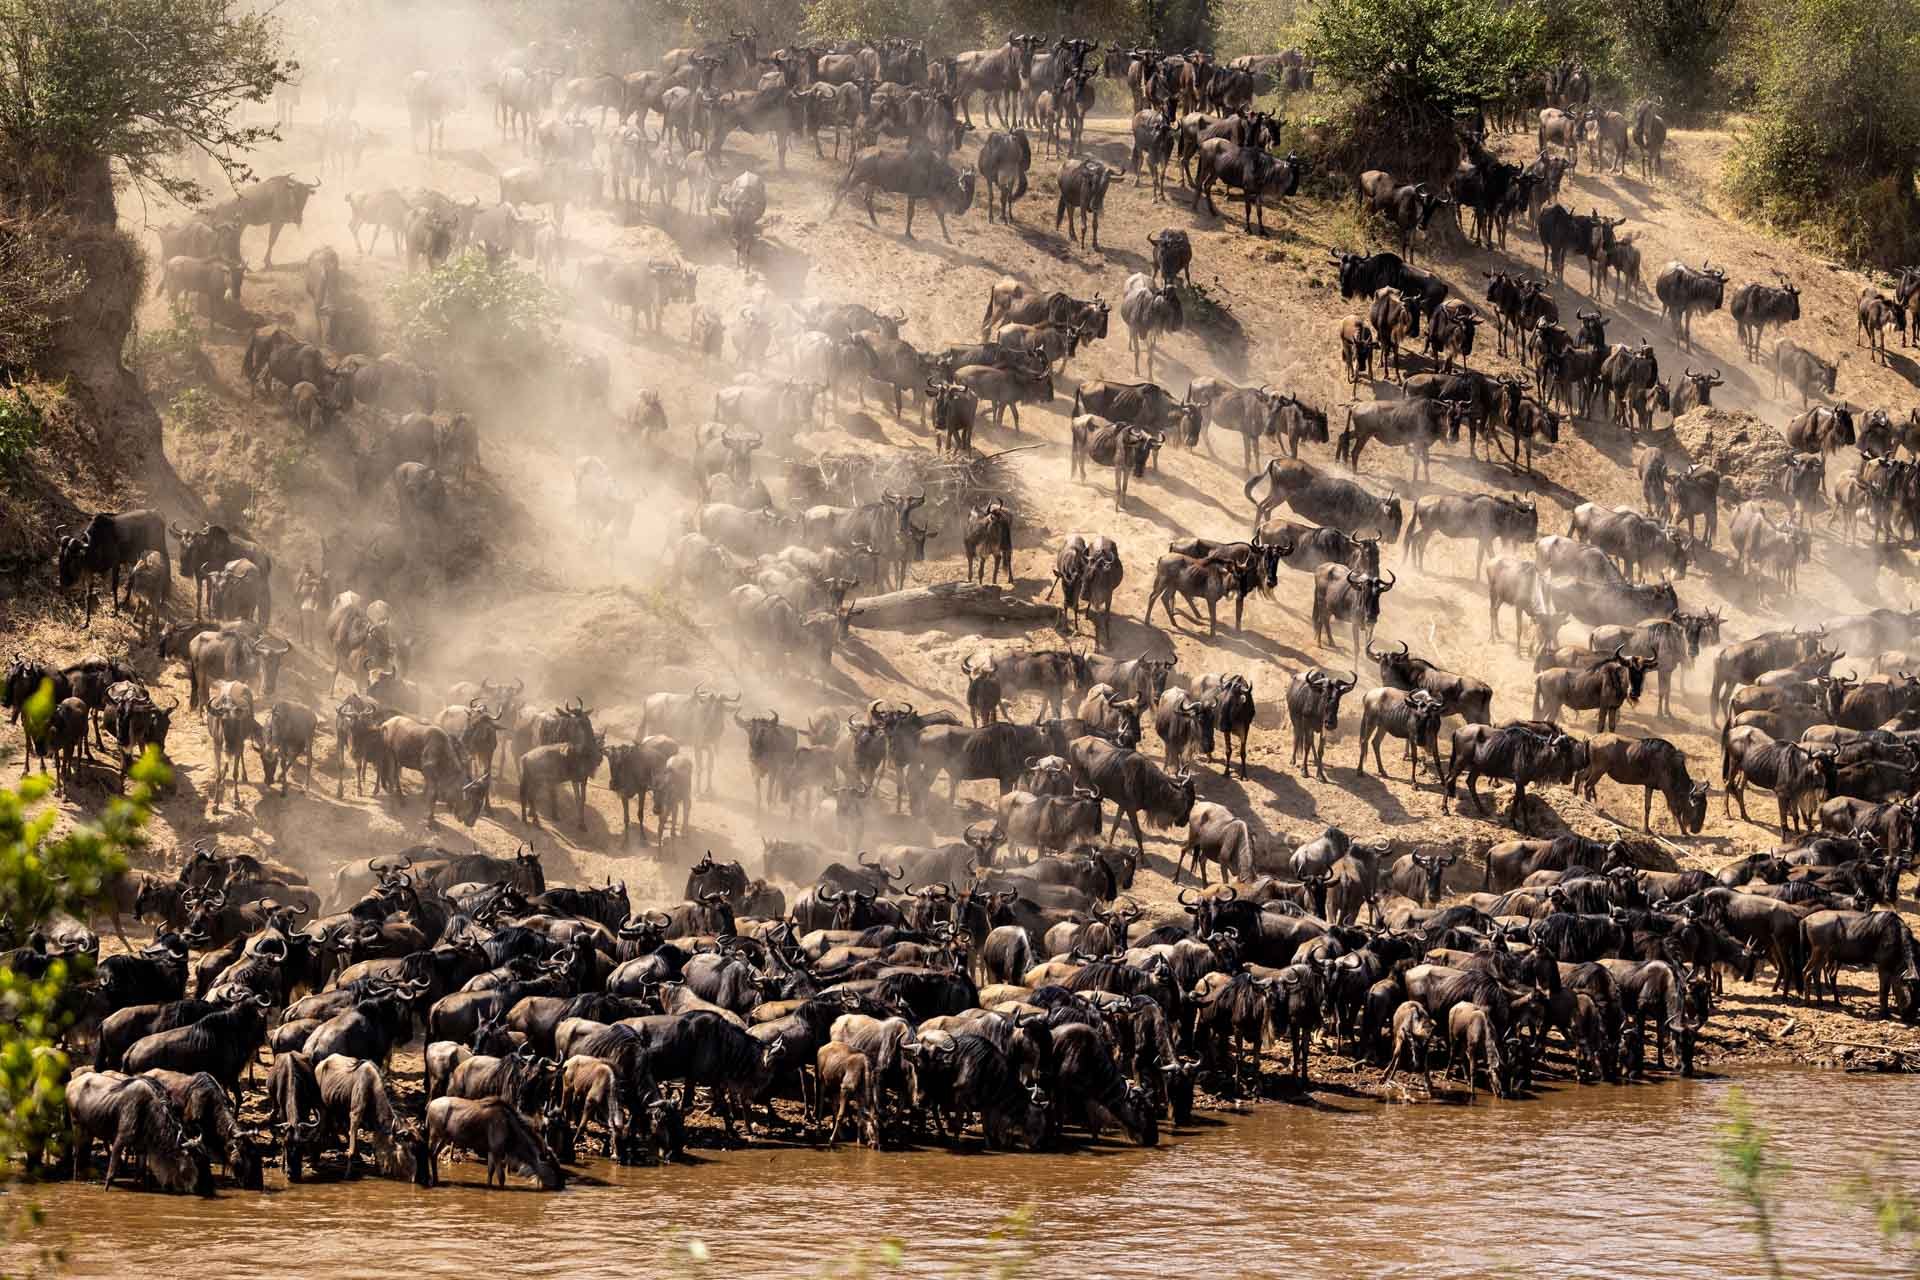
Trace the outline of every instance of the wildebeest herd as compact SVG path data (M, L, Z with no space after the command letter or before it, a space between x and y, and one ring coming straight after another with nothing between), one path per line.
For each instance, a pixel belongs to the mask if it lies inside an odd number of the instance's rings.
M293 585L302 645L354 686L327 714L277 694L290 643L273 630L274 556L232 529L170 525L158 511L103 512L58 539L62 587L100 579L185 673L213 758L212 801L290 783L330 737L335 788L407 802L406 774L467 828L492 817L496 780L516 777L521 824L584 827L596 778L621 798L623 837L678 842L736 742L760 806L813 817L821 843L767 841L761 873L703 856L678 900L636 904L623 884L549 885L541 858L415 848L339 866L329 884L260 857L198 849L175 872L130 871L113 886L113 930L130 916L154 928L68 995L92 1069L68 1086L71 1133L44 1135L81 1170L99 1138L109 1162L165 1189L209 1191L216 1164L241 1188L339 1166L435 1185L447 1150L484 1156L489 1186L519 1170L558 1190L581 1155L669 1164L702 1097L723 1131L909 1146L978 1140L996 1150L1075 1145L1116 1129L1141 1146L1190 1121L1196 1096L1257 1093L1267 1039L1286 1045L1285 1089L1310 1087L1312 1048L1425 1077L1435 1047L1468 1088L1518 1098L1540 1077L1621 1081L1667 1065L1688 1072L1727 975L1820 1001L1844 966L1873 971L1882 1015L1920 1016L1920 964L1897 902L1917 844L1920 613L1882 609L1726 643L1718 611L1682 605L1679 585L1718 536L1719 474L1638 449L1641 510L1581 504L1565 534L1542 534L1536 500L1511 493L1417 497L1357 480L1368 444L1407 453L1410 481L1465 430L1521 472L1570 425L1604 415L1632 433L1711 398L1719 370L1663 381L1651 344L1610 343L1597 308L1564 325L1546 280L1486 271L1486 315L1411 261L1415 236L1457 218L1490 248L1518 216L1537 228L1548 276L1585 257L1590 294L1647 292L1623 221L1555 202L1591 126L1595 160L1662 162L1660 103L1600 112L1562 86L1539 112L1539 158L1518 166L1469 133L1450 192L1363 173L1363 203L1398 229L1402 252L1333 256L1341 297L1365 302L1334 334L1352 385L1398 382L1398 394L1346 406L1344 431L1297 393L1196 378L1180 393L1152 381L1159 343L1183 329L1193 246L1169 229L1111 304L1006 278L991 289L978 339L921 352L900 336L907 312L821 302L746 307L730 326L697 304L698 272L676 261L584 268L609 310L649 320L684 302L702 355L731 337L742 372L690 437L693 515L670 555L675 578L723 592L742 649L832 665L866 584L903 587L945 521L981 582L1011 581L1026 532L1014 493L940 503L827 462L788 463L785 504L772 501L754 454L806 430L846 393L913 392L947 456L972 458L974 428L1060 401L1053 378L1119 314L1149 382L1080 381L1071 400L1069 479L1110 466L1116 511L1156 478L1161 450L1211 448L1215 425L1239 435L1252 525L1245 540L1179 538L1135 576L1171 629L1286 594L1335 663L1283 674L1293 763L1321 779L1346 696L1358 759L1486 815L1482 779L1513 788L1478 882L1460 878L1460 851L1326 829L1288 848L1200 790L1212 763L1246 781L1264 679L1077 647L1083 618L1108 645L1127 556L1106 532L1064 537L1050 569L1066 642L967 655L951 709L876 700L790 719L709 684L649 693L634 741L612 742L582 698L545 699L487 673L431 690L381 545L303 567ZM985 188L991 216L1014 221L1038 135L1065 153L1055 223L1094 245L1115 177L1162 193L1175 158L1198 206L1218 186L1242 193L1247 230L1305 174L1255 96L1313 82L1298 54L1218 66L1210 58L1011 34L1002 47L931 59L916 40L761 52L749 31L623 77L579 75L555 41L520 49L492 70L497 122L538 159L503 175L491 210L422 192L354 193L353 217L427 268L462 246L548 265L562 246L568 205L690 192L751 260L767 194L717 168L730 134L768 135L782 167L791 135L851 134L853 157L832 202L892 192L947 226ZM274 328L252 335L243 371L266 391L280 384L311 430L361 404L396 418L368 460L410 530L432 523L480 460L473 421L437 410L436 374L395 356L331 356L339 257L320 249L307 264L318 345ZM1660 711L1710 645L1725 807L1771 791L1785 843L1715 870L1660 871L1657 841L1531 834L1543 787L1637 786L1684 838L1703 829L1709 790L1674 743L1618 732L1652 679ZM1788 513L1743 501L1728 526L1739 569L1791 589L1833 452L1856 446L1865 464L1831 499L1886 540L1920 532L1919 423L1827 404L1794 419L1780 488ZM1474 542L1495 639L1503 606L1538 668L1527 718L1495 719L1493 687L1377 635L1436 537ZM56 705L26 743L72 793L112 734L122 777L147 746L165 750L172 716L129 663L13 656L4 689L14 719L44 684ZM208 215L193 255L169 255L162 287L239 299L245 228L297 224L309 185L282 179ZM596 541L621 536L636 504L611 467L586 457L573 469L577 506ZM1150 913L1132 896L1149 828L1181 828L1179 911ZM1653 293L1690 348L1692 319L1722 307L1725 271L1666 266ZM1134 92L1129 163L1085 144L1090 81L1105 73ZM465 80L423 70L405 88L417 144L433 150ZM1733 292L1743 345L1800 316L1786 279ZM10 955L20 973L101 945L87 923L59 920ZM871 853L864 828L886 801L955 838ZM1772 371L1805 398L1834 392L1834 366L1782 337ZM1920 272L1892 299L1862 299L1859 325L1875 346L1920 303ZM1526 375L1475 372L1475 331L1489 318ZM608 366L583 354L563 371L570 397L605 402ZM642 394L622 421L654 449L668 432L661 398ZM957 787L993 780L993 816L960 824ZM394 1054L422 1045L424 1094L397 1087ZM957 162L977 97L989 128L973 168ZM174 563L195 585L194 620L172 621ZM591 110L619 118L597 168ZM1329 446L1349 475L1301 459L1301 443ZM1846 653L1880 669L1865 680L1834 670ZM793 376L756 371L778 348Z

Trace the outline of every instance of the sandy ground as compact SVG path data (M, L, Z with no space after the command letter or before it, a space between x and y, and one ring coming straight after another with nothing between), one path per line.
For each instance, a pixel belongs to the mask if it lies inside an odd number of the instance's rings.
M405 603L426 655L413 674L430 698L455 679L524 676L541 704L581 693L616 740L636 732L640 698L705 678L795 722L816 706L855 708L876 697L959 706L965 688L959 659L981 646L1059 645L1058 632L982 626L856 632L825 674L744 651L718 603L663 594L662 549L695 505L676 473L624 464L609 425L560 409L504 412L448 386L445 399L478 419L484 472L456 490L459 529L481 544L472 570ZM700 300L730 319L749 300L816 297L906 309L905 337L924 349L974 338L988 289L999 278L1118 300L1127 274L1147 269L1147 234L1177 226L1194 239L1194 276L1252 338L1244 367L1228 367L1192 333L1163 343L1157 380L1177 390L1209 374L1286 389L1328 409L1337 435L1348 399L1334 333L1346 313L1326 259L1365 233L1348 203L1295 199L1267 212L1268 239L1243 235L1236 205L1215 218L1126 182L1111 193L1098 252L1074 246L1048 226L1058 162L1036 158L1034 187L1012 227L988 226L981 208L951 222L951 245L924 211L912 243L900 237L901 209L884 197L876 230L854 202L826 216L837 167L797 147L779 174L764 142L735 136L725 160L763 172L771 194L765 246L751 272L684 213L617 219L608 208L572 211L559 287L570 288L582 258L676 256L700 266ZM1308 577L1284 573L1275 600L1250 600L1245 632L1139 622L1154 559L1172 536L1244 537L1239 442L1219 432L1193 453L1169 449L1116 513L1106 473L1069 481L1065 418L1078 380L1133 377L1117 306L1109 337L1072 360L1054 406L1023 411L1024 432L979 430L983 453L1038 444L1007 459L1029 519L1014 531L1017 590L1038 597L1062 539L1073 532L1114 536L1127 561L1109 653L1172 652L1184 673L1244 673L1262 703L1245 780L1202 769L1200 794L1244 814L1265 848L1283 848L1330 825L1393 837L1397 849L1443 846L1464 852L1453 888L1479 888L1479 853L1508 832L1473 816L1443 815L1434 785L1353 772L1358 693L1330 747L1327 783L1289 769L1281 703L1289 673L1313 664L1352 668L1351 656L1313 643ZM593 785L585 831L521 823L507 783L478 827L423 826L417 787L404 805L334 795L333 774L285 797L244 787L238 807L210 811L205 730L184 715L171 744L183 786L156 815L156 856L211 836L223 850L272 854L326 879L334 868L421 841L502 853L530 841L555 880L623 878L637 904L678 900L685 867L706 850L759 870L761 838L806 836L805 817L755 812L738 735L723 743L718 793L695 801L690 835L667 848L621 848L618 797ZM279 554L281 629L292 631L290 570L319 554L318 539L366 528L379 499L355 506L338 442L309 443L279 409L250 400L238 371L243 335L213 327L206 342L215 376L194 424L177 411L176 383L156 374L172 466L213 507L244 518ZM1875 369L1849 345L1859 281L1729 220L1706 198L1726 136L1680 132L1672 139L1668 177L1650 184L1581 167L1568 181L1567 204L1628 215L1651 279L1670 257L1727 266L1733 284L1785 270L1801 285L1805 318L1790 336L1841 363L1840 391L1850 402L1906 412L1918 366L1897 350L1890 370ZM331 178L278 245L276 267L249 276L245 304L268 322L312 332L299 263L322 244L338 248L355 291L376 304L405 266L388 252L361 256L346 231L344 191L419 184L492 203L498 171L523 161L480 104L448 125L448 149L429 159L407 150L404 116L383 102L361 112L387 136L345 183ZM1378 637L1495 685L1495 719L1527 714L1533 666L1507 643L1490 643L1470 545L1436 539L1421 572L1386 554L1400 582L1387 598ZM1436 452L1432 484L1412 483L1407 460L1370 449L1366 477L1411 499L1421 493L1523 492L1539 499L1542 533L1564 532L1577 503L1638 504L1627 439L1595 421L1565 432L1528 477L1446 446ZM1904 556L1876 560L1820 530L1797 596L1781 600L1733 578L1724 542L1677 586L1684 605L1725 610L1728 642L1780 625L1904 601L1912 586ZM661 392L683 454L731 366L704 366L685 348L687 309L671 308L663 335L630 342L623 328L575 306L564 324L566 341L611 357L616 410L643 387ZM1733 988L1711 1028L1717 1056L1827 1057L1832 1039L1919 1044L1907 1031L1779 1003L1759 989ZM1782 424L1798 406L1769 403L1770 374L1743 361L1724 312L1694 325L1695 353L1682 352L1643 300L1615 309L1610 338L1653 340L1666 372L1711 365L1727 378L1715 400ZM570 513L572 460L585 452L607 456L646 497L632 538L608 555L587 545ZM1716 785L1718 749L1706 721L1707 655L1675 696L1676 718L1656 718L1652 696L1624 713L1621 732L1670 737ZM1656 800L1656 826L1675 865L1713 867L1777 841L1772 829L1723 817L1717 794L1700 837L1678 837ZM930 438L871 398L789 451L928 449ZM1532 820L1597 835L1636 825L1639 795L1603 782L1597 806L1547 787ZM130 645L132 628L109 617L87 634L63 605L20 628L24 646L61 659ZM1482 270L1537 266L1538 240L1517 223L1506 255L1415 256L1482 307ZM957 812L935 800L930 825L872 815L866 846L950 836L993 801L990 785L965 785ZM1154 834L1135 896L1173 917L1175 832ZM308 645L290 658L279 694L329 708L330 658ZM260 172L317 172L317 121L308 116L255 165ZM962 576L958 530L949 520L911 576L923 584ZM164 696L186 699L184 672L134 650ZM1121 120L1099 119L1089 133L1097 143L1121 139ZM1489 324L1474 367L1499 370ZM1308 444L1302 456L1331 470L1331 448ZM1565 317L1585 302L1565 287L1556 292ZM782 493L778 462L762 457L769 486ZM252 231L246 251L258 267L265 233ZM99 799L82 789L73 816ZM165 323L156 301L142 323ZM1376 683L1363 661L1360 693Z

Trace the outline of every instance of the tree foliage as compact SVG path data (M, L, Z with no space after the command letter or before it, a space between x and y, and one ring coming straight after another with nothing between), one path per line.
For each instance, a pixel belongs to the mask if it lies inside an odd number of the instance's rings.
M83 285L81 273L60 253L58 232L49 217L0 217L0 382L31 368L49 343L66 305Z
M1729 161L1728 187L1742 211L1772 226L1799 234L1818 248L1851 263L1901 264L1920 252L1920 201L1915 188L1916 157L1920 157L1920 97L1912 89L1913 68L1920 63L1920 0L1775 0L1748 10L1751 26L1740 58L1756 85L1751 117Z
M135 182L193 202L207 194L193 180L171 171L171 163L184 147L198 147L219 162L231 176L244 176L243 152L273 135L270 129L239 124L236 113L241 102L264 102L296 66L280 59L272 19L233 0L0 0L0 193L37 211L76 204L95 220L110 221L112 196L103 187L106 163Z
M1212 7L1212 14L1217 33L1220 56L1228 58L1251 54L1268 54L1299 45L1305 38L1306 6L1295 0L1216 0Z
M1308 51L1319 65L1321 78L1336 90L1322 163L1350 176L1369 168L1383 168L1402 180L1444 182L1451 177L1462 151L1455 122L1504 95L1544 66L1546 55L1544 14L1535 0L1319 0L1310 16Z
M1618 55L1621 74L1638 90L1661 96L1670 116L1692 112L1708 104L1715 91L1723 86L1716 73L1727 52L1729 28L1740 0L1625 0L1608 8L1607 21L1619 32Z
M164 783L166 770L154 750L135 768L135 784L127 797L111 800L97 821L54 838L57 811L50 807L34 811L51 789L44 774L24 778L17 787L0 789L0 913L20 938L57 913L86 919L106 895L109 879L127 869L126 852L139 846L154 787ZM65 1055L55 1045L71 1019L66 996L72 981L89 976L87 959L78 956L73 965L57 959L38 981L0 968L0 1152L36 1151L64 1121ZM44 724L53 711L52 683L45 682L23 712L29 726Z
M1313 10L1310 48L1324 75L1392 106L1450 116L1497 99L1516 78L1542 66L1544 15L1534 0L1502 5L1492 0L1320 0Z

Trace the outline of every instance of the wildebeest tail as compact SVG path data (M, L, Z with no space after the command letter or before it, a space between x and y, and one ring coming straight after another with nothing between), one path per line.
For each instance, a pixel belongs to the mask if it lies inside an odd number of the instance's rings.
M1250 502L1258 503L1253 494L1254 488L1268 475L1268 471L1262 470L1254 474L1243 486L1243 496ZM1077 411L1077 396L1076 392L1076 413Z
M1721 727L1722 765L1722 775L1723 787L1730 779L1732 769L1730 751L1731 710L1729 704L1728 715Z
M1072 408L1072 417L1076 418L1082 415L1082 397L1080 388L1076 388ZM988 309L991 310L991 302Z

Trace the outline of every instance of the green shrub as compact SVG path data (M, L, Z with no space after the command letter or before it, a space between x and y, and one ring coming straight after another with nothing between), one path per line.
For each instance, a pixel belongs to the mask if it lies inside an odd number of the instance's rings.
M200 388L185 388L175 394L168 406L168 417L176 425L187 431L198 432L206 429L211 423L211 396Z
M1547 57L1543 8L1534 0L1503 4L1488 0L1321 0L1312 12L1309 48L1325 78L1340 91L1329 96L1325 163L1350 176L1371 168L1385 169L1401 181L1448 182L1462 154L1454 119L1501 98L1512 84L1536 73Z
M0 476L10 481L22 474L29 460L32 450L39 440L43 421L42 412L23 389L0 393Z
M192 308L184 298L175 298L172 303L166 325L136 333L131 339L128 363L136 369L159 367L177 368L193 363L200 350L200 334L195 325Z
M538 365L554 348L558 303L552 291L536 275L507 263L491 268L482 254L471 250L432 271L411 276L389 287L388 301L397 319L399 344L416 358L440 367L463 364L500 372L522 371Z

